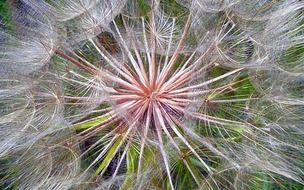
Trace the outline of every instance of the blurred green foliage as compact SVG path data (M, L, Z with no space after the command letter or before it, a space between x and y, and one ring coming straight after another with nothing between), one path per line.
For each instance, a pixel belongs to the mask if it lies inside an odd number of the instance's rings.
M0 0L0 26L8 30L12 30L12 24L11 13L8 1L6 0Z

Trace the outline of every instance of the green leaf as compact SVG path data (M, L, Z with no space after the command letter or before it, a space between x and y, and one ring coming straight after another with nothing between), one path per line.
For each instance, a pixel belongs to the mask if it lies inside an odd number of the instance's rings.
M121 136L117 138L115 142L111 147L107 153L105 157L96 170L95 173L98 174L105 169L106 169L106 168L110 163L113 159L118 150L121 146L122 142L122 136Z
M90 128L96 126L100 125L104 123L110 119L110 117L106 117L102 116L103 117L98 116L100 117L97 117L81 122L74 124L73 127L77 130L82 130Z

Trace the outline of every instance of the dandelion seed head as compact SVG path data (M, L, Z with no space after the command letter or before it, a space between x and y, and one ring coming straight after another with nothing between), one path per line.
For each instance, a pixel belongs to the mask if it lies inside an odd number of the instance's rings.
M55 1L23 0L28 10L14 10L13 15L17 23L16 33L1 30L0 39L4 41L0 46L0 135L0 165L4 170L1 185L23 189L110 189L114 188L129 189L258 189L269 183L278 184L287 179L303 185L303 161L301 157L303 150L303 66L302 61L303 37L303 3L299 1L199 0L185 1L158 0L140 1L127 0L103 1L99 0Z

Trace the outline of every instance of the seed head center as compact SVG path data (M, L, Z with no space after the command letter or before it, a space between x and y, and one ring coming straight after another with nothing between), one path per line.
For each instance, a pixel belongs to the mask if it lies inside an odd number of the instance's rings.
M157 94L157 92L153 91L152 91L149 97L151 100L156 100Z

